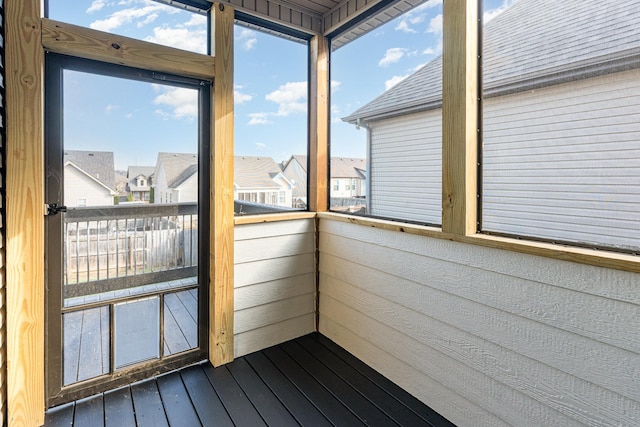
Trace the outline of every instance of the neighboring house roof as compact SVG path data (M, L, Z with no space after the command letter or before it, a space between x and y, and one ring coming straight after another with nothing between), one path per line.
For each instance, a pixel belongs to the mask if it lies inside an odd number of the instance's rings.
M160 152L158 155L157 165L164 169L167 185L170 188L175 188L181 184L192 175L197 172L198 158L197 154L181 153L172 153Z
M270 157L240 156L235 156L234 161L234 183L237 188L269 188L280 187L274 182L274 178L279 176L289 182L282 174L281 170L277 163Z
M153 175L155 170L155 166L129 166L127 171L128 183L129 191L150 191L149 177ZM137 186L137 178L142 175L145 179L147 185L143 186Z
M349 158L331 157L331 170L330 174L331 178L350 178L363 179L365 178L366 164L366 160L361 158Z
M64 150L64 165L71 163L77 168L104 186L113 191L116 189L115 181L114 152L71 150Z
M483 81L485 97L501 95L598 75L613 70L620 71L640 66L640 10L635 0L521 0L486 24L483 30ZM440 107L442 98L442 57L440 56L378 97L342 120L356 124L357 119L368 120Z
M292 155L290 158L283 167L283 171L289 164L291 162L295 160L298 163L305 173L307 172L308 161L308 157L305 155Z
M354 178L365 179L366 163L366 159L360 158L332 157L330 161L331 170L330 174L332 178ZM306 167L308 163L308 157L305 155L293 155L289 160L284 167L285 170L291 161L296 160L304 169L306 174Z

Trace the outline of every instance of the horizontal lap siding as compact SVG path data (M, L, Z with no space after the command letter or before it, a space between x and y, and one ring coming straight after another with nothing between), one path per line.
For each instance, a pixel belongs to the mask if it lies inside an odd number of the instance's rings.
M436 224L441 224L441 193L442 171L441 167L442 155L441 109L428 112L403 116L371 124L371 174L371 214L375 216Z
M315 219L310 219L298 220L235 226L235 283L234 308L235 358L315 331Z
M640 275L362 226L327 220L320 222L320 332L337 342L458 425L570 426L575 425L637 425L640 420L640 294Z
M486 231L632 249L640 248L640 98L640 69L624 72L503 97L488 99L484 106L484 135L482 199L482 229Z

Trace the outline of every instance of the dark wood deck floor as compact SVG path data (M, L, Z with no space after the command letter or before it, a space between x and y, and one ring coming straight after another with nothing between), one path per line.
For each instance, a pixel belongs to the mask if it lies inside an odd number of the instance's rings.
M191 366L172 373L49 410L46 416L45 426L115 426L119 427L134 426L279 426L356 426L361 425L384 426L451 426L448 421L322 335L313 334L237 359L232 363L215 369L208 363Z

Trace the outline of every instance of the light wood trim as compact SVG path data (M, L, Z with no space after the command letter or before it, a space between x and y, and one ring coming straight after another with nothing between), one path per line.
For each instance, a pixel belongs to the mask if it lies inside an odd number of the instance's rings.
M53 52L63 54L110 63L204 79L212 79L214 71L214 58L210 56L196 53L126 37L42 18L42 44L44 48Z
M310 211L323 212L328 210L328 149L329 127L329 47L328 38L321 36L314 36L310 43L310 86L309 91L310 95L309 106L309 172L308 176L309 182L309 207Z
M235 225L241 225L263 223L273 222L288 221L303 219L311 219L316 217L316 212L288 212L286 213L265 214L257 215L238 216L234 218Z
M210 265L210 280L209 355L212 365L217 366L233 361L234 355L234 98L233 40L234 8L221 3L214 3L211 13L212 33L212 50L215 57L215 77L212 103L214 116L212 133L210 186L212 210L211 214Z
M5 1L6 108L7 114L6 132L6 216L7 338L7 392L8 426L38 426L44 424L45 393L44 376L44 213L43 75L43 52L40 39L40 0Z
M374 218L351 216L332 212L318 213L319 220L332 220L398 232L476 245L566 261L631 272L640 273L640 256L634 255L583 248L567 246L556 244L479 234L464 236L456 234L441 232L438 228L378 219Z
M477 232L477 184L478 91L478 7L477 0L451 0L444 2L443 19L443 128L442 227L445 232L462 235L469 235Z

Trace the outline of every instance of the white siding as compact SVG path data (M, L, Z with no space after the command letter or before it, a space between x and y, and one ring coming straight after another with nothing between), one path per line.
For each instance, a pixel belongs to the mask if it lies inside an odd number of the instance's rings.
M78 201L81 200L85 201L85 206L98 206L113 205L114 199L110 191L85 174L79 171L74 167L70 165L64 168L64 205L70 207L79 206Z
M322 219L320 223L320 331L398 384L459 426L512 426L640 425L640 275L539 257Z
M235 294L234 298L235 312L234 328L235 338L235 357L241 356L315 331L316 290L315 283L315 219L310 219L298 220L235 226Z
M436 224L441 224L442 141L441 122L441 109L402 116L371 124L371 156L370 160L371 198L371 215L390 218Z
M198 174L196 173L190 177L182 184L178 188L174 193L175 194L173 202L178 203L198 202Z
M483 211L482 226L484 230L519 235L635 249L640 248L640 70L634 70L487 100L484 109Z

